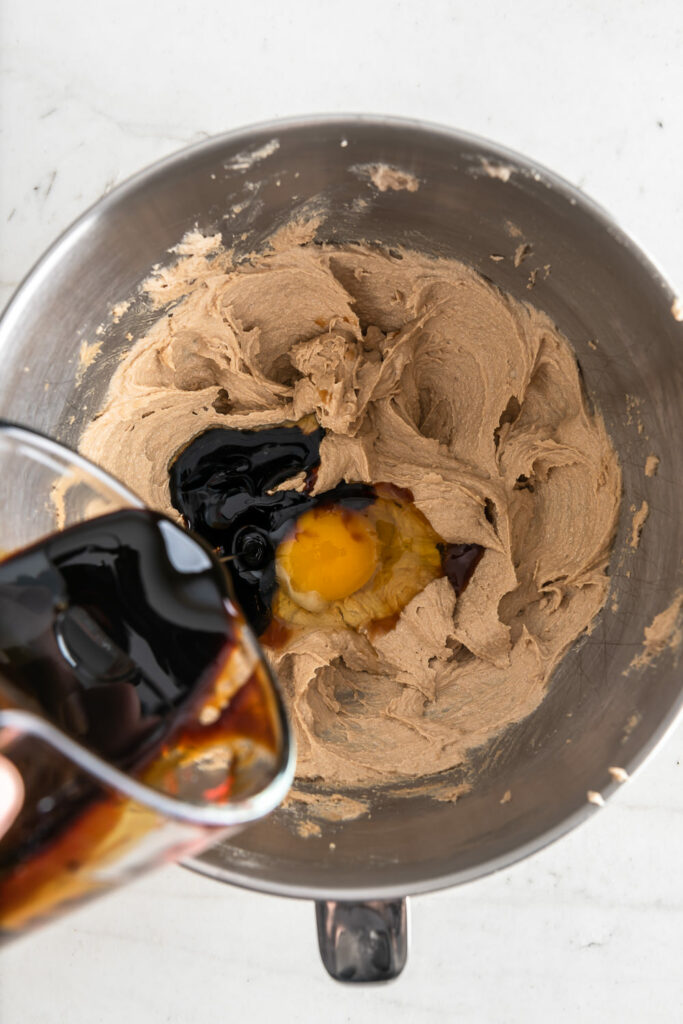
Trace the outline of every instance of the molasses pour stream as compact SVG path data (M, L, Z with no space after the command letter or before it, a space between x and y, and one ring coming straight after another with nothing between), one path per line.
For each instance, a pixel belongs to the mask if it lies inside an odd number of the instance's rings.
M229 578L208 546L163 516L143 509L135 497L87 461L33 432L0 423L0 472L13 465L12 480L21 480L21 459L33 462L26 479L41 477L36 502L49 507L48 475L81 490L85 484L90 506L120 507L93 518L71 511L71 525L16 550L16 531L6 531L0 570L0 752L20 770L25 792L22 810L0 842L0 936L6 938L157 863L194 853L232 830L264 816L284 798L293 774L293 752L282 703L261 653L233 597ZM11 503L3 509L6 519L23 513L4 486ZM32 516L23 494L25 519Z

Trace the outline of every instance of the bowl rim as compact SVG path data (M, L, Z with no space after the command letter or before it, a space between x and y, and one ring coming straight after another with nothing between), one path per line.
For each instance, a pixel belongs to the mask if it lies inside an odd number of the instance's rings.
M25 305L30 301L31 293L59 259L63 250L70 248L88 229L100 214L114 208L130 194L159 175L192 159L201 153L243 140L245 147L256 142L261 135L275 136L279 133L298 128L373 126L399 130L406 129L465 143L486 153L511 170L511 181L516 173L532 176L535 181L557 191L573 205L581 207L636 258L643 269L665 293L671 306L679 297L661 266L647 249L626 232L602 205L548 167L512 149L479 135L436 122L393 115L358 113L320 113L265 120L219 133L197 141L156 160L126 178L96 200L61 232L23 276L0 315L0 339L9 332Z

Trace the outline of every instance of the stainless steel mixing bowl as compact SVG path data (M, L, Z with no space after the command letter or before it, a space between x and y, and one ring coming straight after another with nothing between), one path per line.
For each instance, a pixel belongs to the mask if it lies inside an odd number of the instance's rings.
M267 892L316 899L322 955L331 974L349 979L388 977L400 970L405 954L405 897L476 878L538 850L596 812L586 792L608 796L617 784L607 770L616 765L632 772L660 740L682 706L683 683L670 650L651 665L627 671L647 626L672 600L680 582L683 535L680 482L683 478L681 385L683 326L673 315L674 294L654 266L599 208L562 180L521 157L482 140L445 129L392 119L327 117L262 125L215 138L167 159L122 185L85 214L50 250L19 289L0 324L0 415L32 425L74 446L83 425L98 406L130 331L138 337L148 317L139 303L112 321L110 307L133 294L153 264L169 260L168 251L189 228L222 233L226 244L247 252L296 212L324 211L317 233L325 241L368 240L461 258L517 297L544 309L574 344L589 393L600 406L623 466L624 490L621 525L611 565L612 595L593 632L575 645L561 665L540 708L477 755L482 775L473 791L453 805L424 796L374 796L371 815L326 826L321 837L297 835L285 810L195 860L191 866L215 878ZM381 161L417 177L419 190L379 191L368 177L367 166ZM78 388L76 378L80 342L97 340L96 328L104 320L103 349ZM638 549L630 549L631 507L646 499L651 510ZM651 451L662 459L658 475L646 478L643 464ZM517 267L513 253L525 242L531 248ZM515 798L501 805L501 795L509 788Z

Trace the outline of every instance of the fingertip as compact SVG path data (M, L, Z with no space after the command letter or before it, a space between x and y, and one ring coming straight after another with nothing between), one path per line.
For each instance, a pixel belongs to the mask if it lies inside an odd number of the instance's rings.
M23 803L24 797L24 785L21 775L15 765L5 757L0 755L0 836L6 832L15 820Z

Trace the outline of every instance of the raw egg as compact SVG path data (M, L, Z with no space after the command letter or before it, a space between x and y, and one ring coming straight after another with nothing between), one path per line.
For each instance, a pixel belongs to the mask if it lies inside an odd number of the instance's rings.
M379 541L373 525L363 511L324 505L305 512L295 523L293 535L280 544L276 553L276 577L284 585L293 601L301 607L314 612L322 610L331 604L346 599L366 585L374 575L377 568L379 555Z
M442 575L442 540L413 503L402 496L398 488L380 484L375 487L376 499L360 510L328 505L311 509L297 519L290 533L278 546L275 554L276 576L280 585L273 602L273 615L281 622L293 627L319 628L344 625L359 629L390 620L431 581Z

